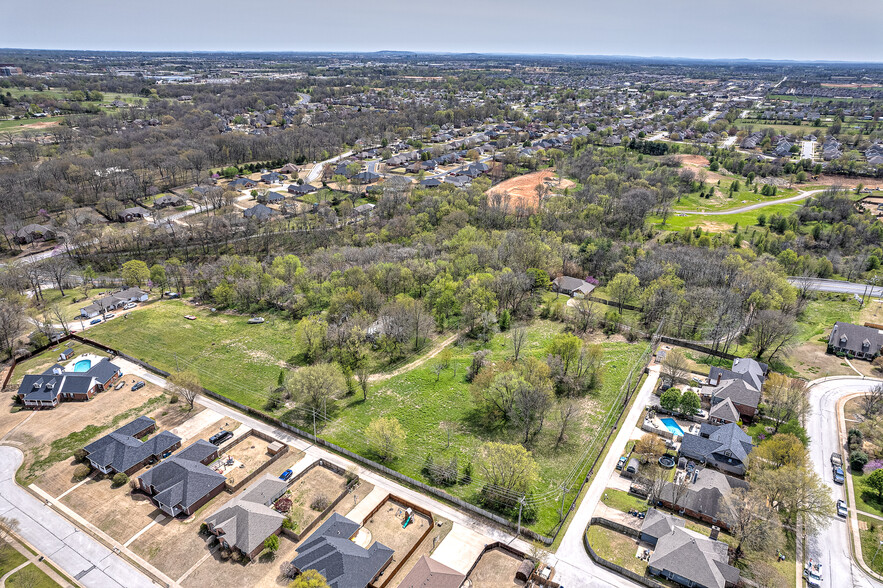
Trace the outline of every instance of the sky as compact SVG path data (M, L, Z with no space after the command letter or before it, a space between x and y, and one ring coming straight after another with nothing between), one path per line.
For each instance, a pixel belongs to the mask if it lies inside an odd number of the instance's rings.
M617 55L702 58L825 60L883 62L883 0L736 0L447 0L434 2L407 0L336 0L325 2L294 0L152 0L144 3L131 0L41 0L38 7L31 2L12 2L3 2L0 47L21 48L162 51L399 51L599 55Z

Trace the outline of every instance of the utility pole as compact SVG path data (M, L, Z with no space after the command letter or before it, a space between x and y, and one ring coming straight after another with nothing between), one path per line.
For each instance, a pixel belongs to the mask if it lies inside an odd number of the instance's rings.
M562 492L560 505L559 510L559 520L564 520L563 507L566 495L568 489L566 485L562 484L560 488Z
M524 496L522 496L519 500L519 512L518 519L517 534L520 535L521 529L521 525L522 511L524 504Z
M316 426L315 413L315 409L312 409L313 425L313 431L314 439L316 436Z

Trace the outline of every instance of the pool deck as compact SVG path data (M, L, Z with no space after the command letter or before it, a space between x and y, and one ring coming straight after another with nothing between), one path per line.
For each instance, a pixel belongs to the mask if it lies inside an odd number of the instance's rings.
M76 356L65 365L65 371L73 373L83 373L89 370L83 370L77 371L75 368L78 362L87 360L90 361L90 368L105 357L95 354L87 353Z

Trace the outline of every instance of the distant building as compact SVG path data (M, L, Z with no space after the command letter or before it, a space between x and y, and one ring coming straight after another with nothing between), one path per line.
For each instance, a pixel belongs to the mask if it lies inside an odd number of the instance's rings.
M588 296L594 290L595 286L581 279L568 276L561 276L554 279L552 285L554 291L565 294L569 296Z
M0 77L8 77L20 75L23 75L23 71L20 67L10 64L0 64Z

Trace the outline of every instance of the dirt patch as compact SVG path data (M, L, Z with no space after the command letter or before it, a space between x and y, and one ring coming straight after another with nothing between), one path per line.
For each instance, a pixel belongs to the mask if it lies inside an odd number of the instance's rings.
M553 169L546 169L506 180L488 190L487 194L491 203L511 210L524 210L535 211L539 208L541 196L551 193L555 189L565 189L575 185L571 180L561 179L560 184Z
M248 564L220 560L217 549L181 583L186 588L203 588L208 585L217 588L239 588L244 586L260 588L274 588L287 586L290 580L283 578L280 573L280 563L293 560L295 556L295 542L281 535L278 549L275 558L259 558ZM196 563L198 559L191 562L191 566Z
M272 457L268 451L269 442L259 438L249 433L240 441L228 449L221 455L219 460L211 465L217 472L220 465L228 463L231 458L234 464L234 468L226 467L220 472L227 477L229 483L235 485L236 480L241 480L264 466Z
M688 165L696 167L702 167L707 168L710 164L709 160L705 157L700 155L690 154L681 154L676 156L679 162L680 162L684 165Z
M346 489L346 482L345 478L322 466L315 466L291 486L288 496L292 501L292 507L289 515L292 521L297 524L296 529L299 533L306 528L319 516L326 506L319 510L314 510L311 506L318 499L324 498L326 503L329 504L338 498Z
M411 520L406 527L402 527L408 515L406 506L391 499L387 499L380 507L374 515L364 523L363 529L370 532L372 540L379 542L395 551L389 569L395 568L402 559L407 555L408 551L418 543L423 535L433 523L430 518L420 513L411 511Z
M494 588L523 587L525 582L515 581L515 574L522 560L500 549L493 549L483 554L477 564L468 577L472 584L472 588Z
M453 526L452 522L447 520L441 520L436 516L436 523L430 533L420 544L418 548L414 550L413 554L407 559L395 575L389 579L386 586L391 587L398 586L422 556L430 556L433 551L434 546L440 545L444 539L451 530Z
M878 189L883 189L883 181L877 179L871 178L851 177L835 175L829 175L821 174L817 180L812 180L812 184L818 184L830 186L838 186L846 188L855 188L860 184L867 188Z
M97 527L118 541L124 543L149 523L151 519L163 514L144 493L131 492L127 484L117 488L111 488L111 480L93 478L62 497L61 502L75 511Z

